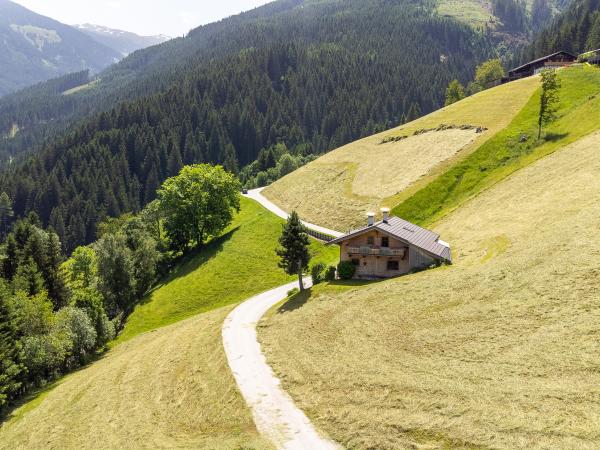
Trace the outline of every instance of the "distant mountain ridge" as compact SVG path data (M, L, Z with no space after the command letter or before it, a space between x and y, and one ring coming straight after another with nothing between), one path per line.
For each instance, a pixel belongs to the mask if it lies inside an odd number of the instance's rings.
M142 36L135 33L111 28L105 26L87 23L74 25L74 27L98 42L118 52L123 56L127 56L137 50L163 43L171 39L171 37L164 35L146 36Z
M0 0L0 81L0 96L39 82L65 74L89 69L93 73L98 72L121 59L122 54L100 43L74 28L33 12L8 0Z

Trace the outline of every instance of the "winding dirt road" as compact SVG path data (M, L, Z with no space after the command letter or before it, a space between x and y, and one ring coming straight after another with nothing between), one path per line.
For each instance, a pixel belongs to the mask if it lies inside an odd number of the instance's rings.
M222 333L224 346L228 361L242 395L253 413L255 423L260 433L275 444L278 449L291 450L319 450L340 449L338 445L320 436L305 414L296 406L291 398L280 386L280 381L274 374L261 350L257 337L256 327L258 322L269 309L286 297L288 291L297 286L297 281L258 295L246 301L233 310L224 322ZM305 286L310 287L311 283L310 279L305 279Z

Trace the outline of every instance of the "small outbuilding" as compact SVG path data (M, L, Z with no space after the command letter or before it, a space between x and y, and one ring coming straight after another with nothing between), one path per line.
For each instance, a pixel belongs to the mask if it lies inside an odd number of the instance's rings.
M544 70L549 69L555 69L571 65L572 64L577 61L577 56L565 51L559 51L527 63L508 72L508 76L501 81L508 82L535 75Z
M348 261L356 266L355 278L362 279L375 279L392 278L435 265L452 262L450 245L440 239L440 235L397 217L389 216L389 209L382 209L383 219L376 223L374 213L369 213L367 226L329 242L340 246L340 261Z

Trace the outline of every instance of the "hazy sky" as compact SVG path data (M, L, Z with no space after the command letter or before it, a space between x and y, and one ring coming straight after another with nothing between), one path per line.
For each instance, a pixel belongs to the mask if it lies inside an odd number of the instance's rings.
M134 32L144 35L164 34L173 37L181 36L191 29L203 24L209 23L267 3L271 0L110 0L12 0L31 10L67 24L91 23Z

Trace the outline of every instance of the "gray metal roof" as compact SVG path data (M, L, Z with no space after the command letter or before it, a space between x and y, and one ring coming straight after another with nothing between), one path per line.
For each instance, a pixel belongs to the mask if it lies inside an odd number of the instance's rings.
M560 54L564 54L564 55L572 57L574 60L577 59L577 56L569 52L563 51L559 51L546 56L545 56L529 62L518 67L514 68L509 71L509 73L515 72L528 66L533 65L551 58Z
M372 230L376 229L416 247L420 248L434 257L448 262L452 262L452 260L450 248L439 241L440 235L431 231L418 226L398 217L391 216L387 222L381 221L377 222L373 225L369 226L353 231L346 235L329 242L329 244L337 244Z

